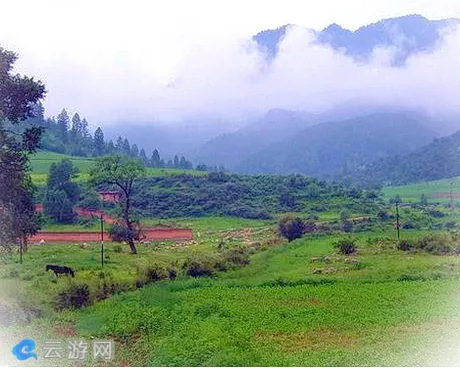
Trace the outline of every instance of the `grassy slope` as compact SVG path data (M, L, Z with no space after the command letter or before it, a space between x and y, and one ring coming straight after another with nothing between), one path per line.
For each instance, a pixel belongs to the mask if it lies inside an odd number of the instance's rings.
M387 187L383 188L383 194L388 199L394 196L399 195L403 201L412 202L420 201L421 194L425 194L429 199L433 193L439 192L450 193L450 185L453 181L453 193L460 193L460 177L455 178L439 180L407 185ZM436 198L436 201L443 202L448 202L450 198ZM460 202L460 198L454 198L455 202Z
M24 334L39 334L56 337L57 331L75 328L76 335L87 338L112 336L118 341L116 365L127 362L131 365L300 365L420 365L439 364L449 357L445 354L460 319L460 309L454 307L460 300L458 281L460 277L460 258L448 256L444 257L417 253L406 254L394 249L391 242L377 239L393 237L393 233L359 234L359 253L351 257L337 255L332 244L337 236L325 236L299 240L255 254L249 266L211 278L185 279L157 284L137 291L118 295L82 311L57 314L26 327ZM48 246L32 248L18 278L2 280L2 285L9 285L8 290L17 292L21 284L45 304L48 293L43 291L68 282L63 278L53 285L51 275L45 275L40 266L49 260L66 262L79 269L79 277L88 277L98 269L98 250L82 250L74 246ZM106 268L121 278L130 278L137 262L184 256L186 249L143 249L138 257L114 253L108 246L109 259ZM203 232L201 243L202 250L214 249L224 229L238 229L241 225L223 220L193 220ZM333 273L316 274L315 269L334 269ZM424 233L405 231L403 236L414 237ZM314 261L312 257L329 255L331 259ZM360 264L350 263L349 259L358 259ZM8 270L17 269L17 265L10 265Z
M423 351L431 340L440 339L460 317L460 310L453 307L460 297L457 280L460 275L460 260L455 257L439 257L420 254L405 255L398 251L368 244L366 234L360 241L359 266L350 265L343 256L334 256L331 263L312 262L310 257L333 254L332 245L333 238L324 237L313 240L303 239L256 255L250 266L212 279L185 280L154 286L129 294L121 295L83 311L77 318L78 334L102 336L108 333L122 340L129 335L128 343L119 346L120 356L133 364L164 365L375 365L429 364L435 357ZM317 268L332 268L337 272L326 275L312 273ZM425 276L425 281L403 281L409 273L413 278ZM285 286L272 286L282 280Z
M47 176L52 163L58 162L63 159L70 159L73 163L80 171L80 172L74 180L78 182L83 182L89 180L88 172L90 168L94 163L95 159L91 157L77 157L46 151L39 151L31 157L31 161L32 179L34 184L41 185L47 184L46 183ZM147 168L147 175L152 177L161 176L167 176L185 173L196 175L205 175L205 173L192 170L173 169Z

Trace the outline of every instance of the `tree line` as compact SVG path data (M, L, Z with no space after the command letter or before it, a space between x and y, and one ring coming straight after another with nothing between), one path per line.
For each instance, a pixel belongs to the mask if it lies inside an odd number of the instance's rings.
M71 117L65 108L55 117L45 118L44 114L45 110L40 101L32 105L31 112L31 116L24 122L25 126L39 127L44 129L44 133L41 140L40 147L49 151L66 154L73 156L80 156L85 157L90 156L97 157L111 155L120 155L139 160L144 166L155 168L172 168L205 171L226 171L222 166L209 166L202 164L198 164L195 168L191 161L182 156L176 155L170 159L166 159L161 156L159 151L155 149L148 155L144 148L139 148L136 143L131 144L128 139L119 135L115 142L111 139L107 140L101 127L97 127L93 134L90 133L88 120L77 112Z

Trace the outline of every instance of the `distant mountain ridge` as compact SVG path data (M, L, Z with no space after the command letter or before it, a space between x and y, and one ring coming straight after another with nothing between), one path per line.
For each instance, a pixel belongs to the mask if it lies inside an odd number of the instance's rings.
M300 173L322 178L333 178L362 166L368 165L381 158L391 157L397 154L404 155L432 141L436 134L430 127L432 122L422 115L414 113L379 113L340 121L317 124L296 132L288 138L268 146L248 156L233 168L237 171L251 173L274 173L281 174Z
M368 59L376 47L394 47L397 51L394 61L395 66L403 65L405 61L409 56L422 52L434 50L438 42L442 37L441 32L448 27L460 24L460 19L453 18L438 20L430 20L420 15L409 15L400 17L384 19L362 27L353 32L333 23L321 31L310 30L316 35L317 42L324 45L329 45L336 50L343 50L348 55L359 61L364 61ZM286 34L287 28L293 25L289 24L275 29L261 31L252 37L269 59L276 57L279 45Z
M449 136L435 139L430 143L415 150L407 155L395 156L380 160L360 170L350 173L350 176L353 180L361 185L398 185L449 178L460 176L460 131Z

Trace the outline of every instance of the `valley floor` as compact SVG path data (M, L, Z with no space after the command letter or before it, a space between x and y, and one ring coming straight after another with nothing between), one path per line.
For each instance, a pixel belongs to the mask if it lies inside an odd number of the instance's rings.
M2 267L2 306L17 306L32 315L31 304L40 310L41 318L17 317L20 323L1 329L2 355L9 356L12 344L22 338L34 338L38 343L47 339L82 339L113 338L116 342L116 360L110 365L213 366L309 366L460 365L459 343L460 311L460 258L456 256L439 256L416 252L408 253L395 249L394 232L356 234L358 252L350 256L340 255L333 246L339 235L312 236L282 244L274 240L274 224L261 221L200 219L194 220L201 237L193 243L174 244L166 242L141 246L137 257L116 250L114 243L107 245L108 258L104 270L118 280L134 281L137 267L150 260L183 259L188 252L213 252L222 240L253 246L257 241L266 245L254 254L249 265L209 277L194 278L186 277L155 283L134 291L120 293L81 310L54 311L50 304L57 290L69 283L92 279L99 276L99 248L82 249L75 245L44 245L31 248L23 265L5 257ZM47 262L65 263L77 269L75 281L45 273L42 266ZM69 365L69 361L29 360L26 365ZM420 231L405 231L403 236L409 238L428 234ZM7 360L1 364L18 365L19 361ZM86 365L96 364L87 360Z

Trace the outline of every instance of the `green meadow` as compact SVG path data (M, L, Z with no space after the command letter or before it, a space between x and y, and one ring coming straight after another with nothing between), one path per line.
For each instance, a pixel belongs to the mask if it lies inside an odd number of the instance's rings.
M106 260L102 277L99 244L92 244L90 249L82 249L77 245L48 244L32 246L26 254L25 263L20 266L16 256L4 259L2 269L2 299L4 304L21 306L24 314L32 313L26 306L32 304L43 312L41 317L3 330L2 337L33 335L38 340L52 337L78 336L86 339L109 337L116 341L117 357L113 365L206 366L243 366L426 365L454 364L451 349L460 319L460 288L460 259L453 255L440 256L418 251L404 252L396 248L395 232L374 232L355 234L357 253L343 256L333 245L342 235L313 235L287 243L277 237L272 223L256 221L251 223L225 218L177 219L180 224L195 226L201 236L190 243L159 242L139 246L138 256L129 255L125 245L120 252L113 243L106 245ZM255 243L263 243L251 257L249 265L199 278L180 275L174 280L165 280L130 291L121 292L80 310L55 311L52 306L56 293L69 285L109 277L120 283L131 283L135 280L137 269L146 264L176 261L181 263L189 254L215 254L222 239L226 239L224 246L230 248L236 246L253 247ZM46 263L64 263L74 268L77 274L75 279L59 278L43 270ZM432 232L407 230L402 233L403 239L416 239ZM19 314L18 320L28 320Z

